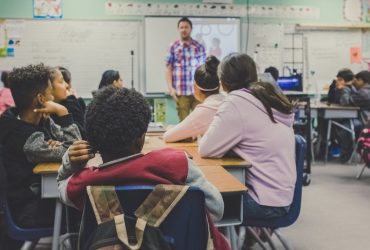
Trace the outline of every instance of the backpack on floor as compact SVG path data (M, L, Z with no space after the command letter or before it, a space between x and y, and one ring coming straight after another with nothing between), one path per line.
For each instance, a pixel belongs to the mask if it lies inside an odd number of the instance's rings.
M365 163L367 167L370 167L370 129L365 128L365 129L362 130L359 137L358 142L357 152L360 154L361 158Z

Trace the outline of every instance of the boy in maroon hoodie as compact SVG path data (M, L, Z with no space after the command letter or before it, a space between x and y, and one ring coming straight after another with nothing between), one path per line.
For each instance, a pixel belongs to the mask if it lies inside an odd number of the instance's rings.
M192 160L188 158L185 152L169 148L158 150L145 154L141 153L144 143L145 135L151 117L149 107L142 95L134 90L124 88L119 90L113 87L107 87L97 92L87 110L86 117L86 134L89 142L83 141L78 141L73 144L63 158L63 163L58 172L58 184L61 199L67 204L82 209L85 190L87 185L115 185L144 184L171 184L195 186L204 191L206 207L213 220L218 220L222 218L224 206L222 198L219 192L205 177ZM212 227L211 231L216 249L229 249L228 245L216 229ZM87 161L94 157L94 151L99 151L104 163L98 167L85 167ZM109 169L103 166L110 166Z

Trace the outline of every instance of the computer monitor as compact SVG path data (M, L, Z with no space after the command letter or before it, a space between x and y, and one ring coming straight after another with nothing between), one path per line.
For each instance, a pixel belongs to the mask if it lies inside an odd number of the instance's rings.
M292 75L294 76L283 77L279 77L277 82L279 87L284 91L303 91L302 76L300 75Z

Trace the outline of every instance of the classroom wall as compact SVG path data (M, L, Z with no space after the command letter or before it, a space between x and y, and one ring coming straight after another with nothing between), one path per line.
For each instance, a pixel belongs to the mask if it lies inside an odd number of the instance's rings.
M343 25L348 23L343 17L343 1L339 0L253 0L249 0L249 4L268 5L295 5L315 7L320 9L320 16L318 20L292 19L264 18L249 17L251 18L242 17L242 22L245 23L249 20L250 22L273 23L305 23L332 24ZM63 19L84 20L143 20L143 16L123 16L105 15L105 4L108 0L63 0ZM33 0L0 0L0 19L4 18L12 18L33 19ZM175 104L170 97L166 97L167 110L166 115L167 122L172 123L178 122ZM180 0L172 1L167 0L151 1L137 1L121 1L124 3L130 2L153 3L202 3L202 0L188 0L184 1ZM234 4L246 4L247 0L234 0Z
M316 7L320 9L320 18L317 20L289 19L281 20L283 19L257 18L250 18L250 20L254 20L266 22L303 23L301 22L320 23L334 23L336 24L347 23L343 17L343 1L339 0L268 0L250 0L249 4L270 5L296 5ZM110 16L105 14L105 9L104 7L107 0L63 0L63 13L65 19L89 19L108 20L123 19L121 20L132 19L137 20L143 17L138 17ZM32 18L32 10L33 0L0 0L0 18ZM137 1L121 1L124 3L131 2L154 3L202 3L202 0L188 0L184 1L180 0L173 1L167 0L163 0L153 1L147 0ZM245 4L247 0L234 0L234 4Z

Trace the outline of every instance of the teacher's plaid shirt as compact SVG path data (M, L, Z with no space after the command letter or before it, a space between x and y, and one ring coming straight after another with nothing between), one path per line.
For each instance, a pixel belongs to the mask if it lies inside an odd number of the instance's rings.
M166 65L172 65L172 85L176 90L176 95L183 95L188 96L194 94L193 85L194 73L197 67L205 63L206 55L204 46L195 40L191 39L188 43L184 43L180 40L175 41L170 47L168 55L166 59Z

